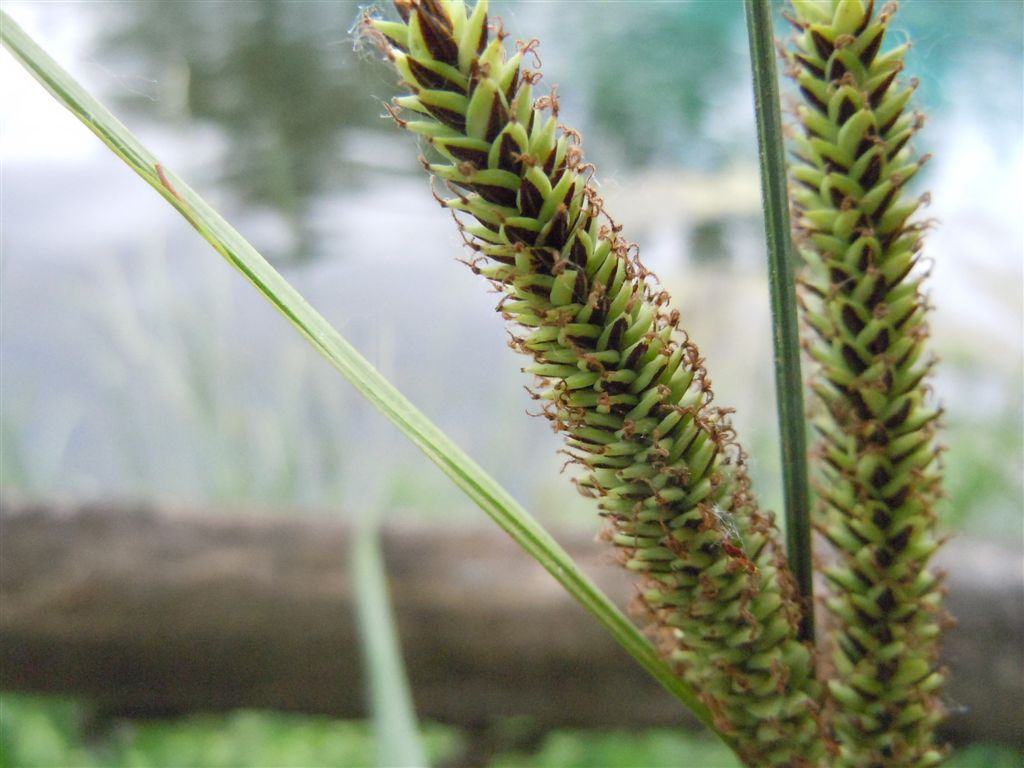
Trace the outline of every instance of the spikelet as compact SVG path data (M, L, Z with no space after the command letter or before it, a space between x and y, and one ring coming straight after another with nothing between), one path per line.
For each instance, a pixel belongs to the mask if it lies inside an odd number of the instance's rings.
M473 256L470 266L504 294L498 309L511 326L514 348L533 358L534 392L555 429L565 434L569 455L586 470L578 485L583 494L596 497L624 565L642 578L639 601L653 619L666 653L711 709L719 726L738 741L743 759L757 766L818 766L822 749L811 651L795 638L801 610L772 519L758 511L726 411L712 407L710 385L696 347L678 329L678 315L667 308L668 295L652 287L635 251L604 212L582 159L578 133L557 124L558 104L553 94L534 101L533 87L540 75L525 68L535 44L521 44L511 57L505 52L503 32L488 29L486 1L468 9L461 1L405 0L396 3L402 21L365 17L363 27L398 71L409 94L394 100L398 124L421 137L441 161L426 164L451 195L441 203L453 211Z
M925 380L933 362L923 355L926 303L918 271L923 225L908 221L923 202L902 190L928 158L915 156L907 142L921 125L921 117L905 110L915 85L900 80L907 44L885 51L882 45L896 5L890 4L876 14L871 0L793 1L797 37L788 58L803 99L797 113L802 129L791 143L796 162L790 172L798 241L805 262L801 297L807 347L817 364L814 388L823 407L814 425L820 435L818 527L837 551L838 560L826 573L834 589L828 604L833 617L835 679L829 684L842 766L930 766L941 762L944 752L934 746L931 735L943 712L936 693L944 677L937 660L937 639L941 623L939 577L926 566L937 545L934 506L940 492L935 427L938 411L928 403Z

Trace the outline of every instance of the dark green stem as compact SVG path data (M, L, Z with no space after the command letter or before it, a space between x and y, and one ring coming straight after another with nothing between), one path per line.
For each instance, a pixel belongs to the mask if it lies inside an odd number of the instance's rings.
M801 630L802 639L814 641L811 533L806 457L806 439L794 271L778 83L776 72L770 0L746 0L745 6L751 56L758 133L764 215L768 251L777 405L781 445L782 469L786 524L787 557L797 581L804 608Z

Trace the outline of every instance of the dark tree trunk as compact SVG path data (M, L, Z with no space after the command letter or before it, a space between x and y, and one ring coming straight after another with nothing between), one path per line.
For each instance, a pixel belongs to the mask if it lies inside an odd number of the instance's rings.
M0 688L87 696L105 713L132 716L162 716L250 707L362 718L365 708L348 565L351 532L343 523L230 515L220 510L162 510L146 505L65 505L4 499L0 517ZM499 531L487 527L450 529L402 524L384 531L384 547L406 660L420 717L480 729L501 716L528 715L541 727L640 727L694 722L546 574ZM944 650L953 675L946 692L953 711L945 730L957 742L987 740L1024 746L1024 658L1024 584L1021 553L990 544L954 540L938 559L948 570L948 607L960 622L947 636ZM624 604L633 593L628 575L612 564L608 550L589 535L563 533L558 538L607 592Z

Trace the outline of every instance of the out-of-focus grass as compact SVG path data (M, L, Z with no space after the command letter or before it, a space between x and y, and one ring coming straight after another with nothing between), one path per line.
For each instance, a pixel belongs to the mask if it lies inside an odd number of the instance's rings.
M376 752L370 723L334 720L329 718L241 710L224 716L192 716L178 721L138 723L119 721L85 730L84 707L75 701L48 697L5 694L0 700L0 767L5 768L306 768L374 765ZM441 765L461 750L461 738L455 729L427 723L421 733L432 765Z
M171 722L136 722L88 723L85 706L73 700L6 693L0 699L0 768L271 768L352 768L374 765L373 732L369 723L266 712L240 711L222 716L194 716ZM497 755L489 764L494 768L734 768L739 765L722 744L705 735L667 729L634 732L557 731L548 734L534 753L511 752ZM1024 753L993 745L973 745L955 753L948 768L1017 768L1024 763ZM465 747L465 737L453 728L425 723L421 732L432 765L442 766L456 762Z

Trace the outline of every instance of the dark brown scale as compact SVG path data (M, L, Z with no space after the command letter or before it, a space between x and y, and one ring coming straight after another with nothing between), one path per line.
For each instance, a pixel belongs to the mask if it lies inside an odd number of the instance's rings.
M611 406L610 412L616 416L625 417L631 411L633 406L627 403L618 403ZM647 495L642 491L638 491L623 497L630 498L643 499ZM625 392L629 385L622 384L618 392Z
M844 633L841 640L844 645L844 652L847 657L855 663L866 655L867 649L852 636Z
M544 298L548 297L550 293L549 289L541 285L533 283L522 285L516 284L515 287L521 294L526 293Z
M915 257L903 271L894 278L893 285L898 285L903 281L916 265L917 261ZM899 232L898 230L892 234L893 239ZM888 247L889 243L885 246Z
M885 421L885 425L887 429L897 429L902 426L909 416L912 406L911 400L907 397L903 402L898 411Z
M498 185L478 184L472 184L471 188L485 200L489 202L511 208L514 208L516 204L516 191Z
M857 623L863 626L870 626L876 623L876 620L864 610L856 606L851 606L857 617ZM858 686L855 682L851 682L851 687L864 699L869 702L873 702L878 700L879 696ZM884 768L884 766L879 767Z
M619 367L625 369L633 369L641 358L648 352L648 344L644 342L639 342L633 349L627 357L625 362Z
M831 187L829 191L831 201L834 207L838 208L841 206L845 196L837 187Z
M871 586L871 581L866 575L856 568L852 568L851 572L863 585L867 586Z
M567 239L570 231L568 217L568 210L565 205L559 205L554 215L551 220L546 242L550 245L557 248L563 247Z
M492 101L492 106L484 139L489 143L493 143L508 121L508 112L501 99L496 97Z
M884 216L900 188L893 186L882 200L871 216L873 223L878 224Z
M886 547L882 547L875 552L875 561L884 568L888 568L893 562L894 556L891 550Z
M877 679L884 684L893 678L897 668L895 664L890 661L877 663L876 672ZM876 604L883 613L888 613L895 604L891 590L887 587L876 601Z
M452 23L443 5L437 0L414 0L414 5L418 5L418 10L421 16L425 13L433 16L438 24L450 33L453 31Z
M476 219L477 222L484 227L489 230L496 233L500 232L500 224L495 224L487 221L483 219Z
M888 434L882 427L877 427L871 431L871 432L863 442L858 441L859 448L869 445L884 446L888 444L889 440Z
M590 322L597 325L603 325L605 321L609 305L609 302L607 296L602 296L595 304L590 316Z
M487 168L488 155L486 151L478 149L449 145L444 145L449 153L460 161L472 163L476 169Z
M613 381L603 381L602 386L603 391L613 396L624 393L628 390L629 385L623 382Z
M854 33L855 36L859 36L867 27L871 19L873 12L875 0L869 0L864 16L859 26Z
M827 61L834 50L834 44L816 30L811 30L811 36L818 54L821 59Z
M444 76L422 65L413 57L409 56L406 60L418 84L423 88L427 89L447 91L463 94L466 93L461 86Z
M917 387L928 373L931 367L931 363L922 367L904 384L903 393L911 391Z
M552 179L554 178L554 165L557 153L557 144L556 147L551 150L545 160L542 167L545 175ZM552 182L552 187L557 186L557 182Z
M892 323L893 328L898 331L916 314L920 307L920 305L914 302L909 308L907 312L901 317L896 320Z
M828 79L834 81L840 80L847 71L846 67L839 57L833 57L829 63L829 70Z
M898 368L902 368L909 358L912 353L916 350L912 347L907 349L907 350L900 358L895 361L894 365Z
M489 254L488 258L503 265L513 265L515 262L515 258L513 255L505 254L499 252L497 253Z
M543 194L527 178L521 180L519 191L519 209L524 216L536 219L538 216L543 205L544 199Z
M865 400L858 390L851 388L847 390L847 397L853 406L858 418L862 421L867 421L873 418L873 415Z
M530 229L513 225L505 224L504 229L505 233L510 242L515 243L522 243L528 245L532 245L537 241L538 233Z
M557 260L558 253L550 248L539 247L530 250L530 254L535 267L537 271L548 275L552 274L554 266Z
M455 111L432 105L425 104L423 105L432 116L440 122L464 134L466 125L464 115Z
M587 301L589 291L588 288L588 281L583 271L577 271L573 293L573 298L576 303L585 304Z
M865 47L859 55L860 62L867 68L869 67L877 55L881 45L885 30L882 28L878 30L875 36Z
M815 64L808 58L801 54L796 54L795 57L798 63L802 66L817 79L823 78L825 73L823 69Z
M394 4L403 22L407 24L409 23L412 4L409 2L401 2L396 0Z
M830 283L835 286L840 286L853 281L850 281L850 276L844 271L837 267L833 266L829 268Z
M872 291L865 303L868 308L872 309L884 300L888 292L889 287L884 277L880 274L876 276L874 286Z
M893 158L904 148L911 138L911 133L908 131L905 135L901 137L899 141L894 144L894 146L887 151L887 159L891 160Z
M427 12L421 7L418 14L423 40L432 57L444 63L454 67L458 67L458 45L451 35L451 22L443 12L440 16Z
M827 114L827 105L822 101L810 90L804 86L800 86L799 90L808 102L824 114ZM809 160L803 159L809 164L811 164Z
M832 159L826 159L825 163L827 171L830 173L834 173L838 172L844 175L849 174L849 168L846 166Z
M872 521L881 531L887 529L891 522L891 517L885 509L876 509L872 516Z
M909 496L910 490L909 486L904 486L892 496L883 500L891 509L897 509L905 503Z
M872 108L877 108L883 99L885 95L897 76L898 71L894 69L869 95L869 102Z
M608 344L608 349L620 350L623 335L628 328L627 320L623 317L619 317L615 322L612 327L609 337Z
M505 97L509 104L512 103L519 85L520 69L517 67L505 92ZM482 36L482 41L486 37Z
M586 248L581 239L576 236L570 246L568 256L571 263L581 268L585 268L587 264L588 258Z
M498 163L499 168L512 173L517 176L521 175L523 168L523 162L521 156L521 148L507 131L501 138L499 146Z
M860 357L854 348L846 343L841 346L841 354L847 365L855 374L859 374L866 370L868 366Z
M881 175L883 168L883 160L881 154L878 153L873 156L864 172L861 176L859 180L860 185L865 189L870 189L877 183Z
M876 336L868 346L869 351L878 356L888 349L890 342L890 336L888 328L883 328Z
M482 27L484 31L480 36L476 52L478 56L483 53L487 46L488 42L488 35L485 33L488 28L488 17L486 13L484 15ZM518 77L518 69L516 74Z
M882 467L878 467L872 475L871 480L872 485L876 488L880 488L887 484L891 479L891 475Z
M902 112L898 112L888 122L879 128L879 134L883 136L887 135L892 128L898 120L902 114Z
M875 137L871 134L867 134L860 142L855 152L856 158L859 158L865 153L875 146Z
M861 253L857 264L857 268L861 273L865 272L874 260L874 249L870 244L866 244L861 250Z
M894 537L890 541L890 547L896 554L904 550L908 544L913 531L913 525L909 525L904 528Z

